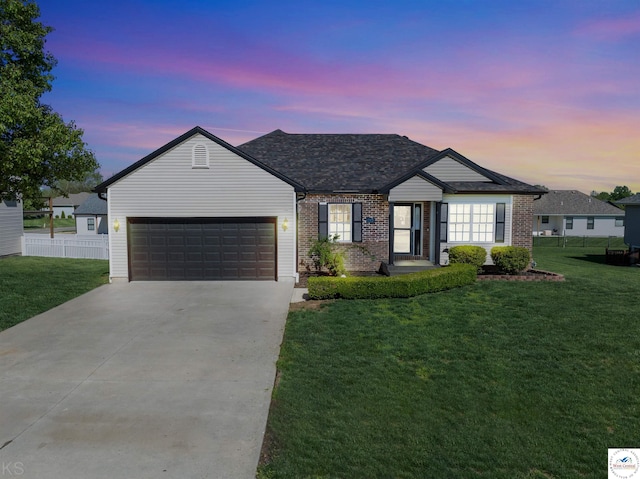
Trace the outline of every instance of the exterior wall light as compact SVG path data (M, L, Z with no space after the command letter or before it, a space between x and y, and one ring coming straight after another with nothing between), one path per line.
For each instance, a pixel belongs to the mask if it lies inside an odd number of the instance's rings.
M285 218L282 223L282 227L283 231L287 231L288 227L288 220L285 216Z
M113 223L113 227L115 232L118 232L120 228L120 224L118 219L116 218Z

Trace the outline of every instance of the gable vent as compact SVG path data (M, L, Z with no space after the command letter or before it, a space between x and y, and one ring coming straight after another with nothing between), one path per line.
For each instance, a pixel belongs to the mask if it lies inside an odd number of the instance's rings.
M209 152L207 146L204 144L197 144L193 146L192 153L192 168L209 168Z

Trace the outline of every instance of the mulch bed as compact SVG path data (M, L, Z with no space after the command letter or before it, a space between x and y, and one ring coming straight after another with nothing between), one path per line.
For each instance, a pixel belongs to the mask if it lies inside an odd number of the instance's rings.
M516 275L508 275L499 273L495 268L485 267L482 273L478 274L477 279L480 280L491 280L514 281L563 281L565 279L563 275L547 271L531 269Z

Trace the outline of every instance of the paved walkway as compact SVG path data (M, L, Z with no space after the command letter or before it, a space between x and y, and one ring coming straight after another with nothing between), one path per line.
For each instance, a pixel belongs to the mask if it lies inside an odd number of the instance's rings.
M23 478L192 478L249 479L255 476L285 320L294 282L273 282L125 282L106 285L0 333L0 460L4 473Z

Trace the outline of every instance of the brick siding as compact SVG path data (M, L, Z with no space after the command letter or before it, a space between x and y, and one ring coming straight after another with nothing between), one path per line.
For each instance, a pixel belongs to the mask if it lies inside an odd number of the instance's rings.
M331 195L310 194L298 203L298 271L304 271L308 268L313 269L313 263L308 254L311 245L318 237L318 204L322 202L331 203L362 203L362 243L346 243L339 246L345 253L345 266L348 271L376 271L382 261L388 262L389 252L389 204L383 195L369 194L354 194ZM373 218L375 223L367 223L365 218Z
M513 199L512 228L512 245L515 246L525 247L532 251L533 243L532 223L533 213L533 207L534 195L514 195Z

